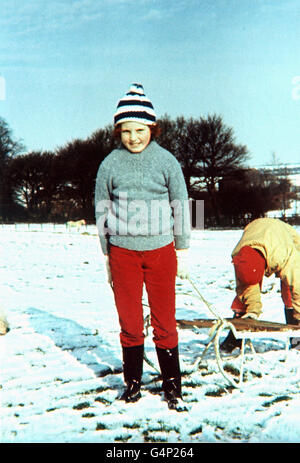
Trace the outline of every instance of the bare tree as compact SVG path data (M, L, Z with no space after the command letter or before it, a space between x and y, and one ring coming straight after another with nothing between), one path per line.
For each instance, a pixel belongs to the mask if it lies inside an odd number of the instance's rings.
M232 128L225 126L221 116L213 115L206 118L201 118L198 120L190 119L187 124L181 163L185 172L189 179L189 192L192 195L200 191L206 191L210 199L217 223L219 223L220 217L220 213L218 201L218 187L220 180L226 178L234 172L242 167L244 162L250 157L246 146L237 144L234 137Z

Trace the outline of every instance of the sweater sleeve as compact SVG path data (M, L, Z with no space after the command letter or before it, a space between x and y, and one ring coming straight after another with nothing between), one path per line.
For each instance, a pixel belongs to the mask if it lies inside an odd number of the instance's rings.
M237 296L242 303L246 306L246 313L255 313L258 317L262 311L262 307L260 291L260 284L252 285L243 285L236 277L236 290Z
M186 185L182 170L180 165L174 156L173 162L170 165L168 183L170 204L171 204L174 221L174 230L173 228L175 247L177 249L185 249L189 247L190 243L190 235L191 231L190 216L188 196Z
M111 203L109 189L109 173L104 164L102 163L99 168L96 179L95 192L95 212L96 222L101 248L105 256L108 254L108 239L109 237L107 229L107 219L108 213L111 207Z

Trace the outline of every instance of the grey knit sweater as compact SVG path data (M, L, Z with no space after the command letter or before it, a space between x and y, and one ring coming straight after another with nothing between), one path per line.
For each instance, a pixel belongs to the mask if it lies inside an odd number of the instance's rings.
M190 229L190 223L187 190L183 174L179 163L173 155L153 141L140 153L131 153L123 146L112 151L101 164L97 173L95 193L95 210L98 232L103 253L107 255L109 243L123 248L140 251L153 250L164 246L174 241L176 249L183 249L189 247Z

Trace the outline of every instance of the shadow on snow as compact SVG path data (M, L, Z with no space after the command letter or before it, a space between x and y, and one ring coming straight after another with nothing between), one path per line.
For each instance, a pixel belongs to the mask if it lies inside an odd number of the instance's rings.
M30 316L30 322L36 332L42 335L48 336L54 343L60 349L68 352L75 357L77 361L94 371L96 376L101 377L111 374L122 372L122 364L119 358L114 353L112 349L101 337L98 333L94 333L89 329L72 320L55 316L44 311L34 308L30 308L26 311Z

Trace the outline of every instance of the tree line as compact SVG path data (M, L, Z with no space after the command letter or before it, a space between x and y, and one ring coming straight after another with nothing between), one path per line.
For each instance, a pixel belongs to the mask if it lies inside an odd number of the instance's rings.
M225 126L222 117L214 114L199 119L179 117L174 120L167 115L163 116L158 122L161 129L157 142L172 153L181 164L190 198L196 200L204 200L205 208L205 222L207 226L240 226L255 218L264 216L267 211L280 209L284 212L295 197L292 185L288 178L281 179L271 174L247 167L246 163L250 157L247 147L236 142L232 128ZM85 140L77 139L71 141L54 151L39 151L25 152L24 146L13 138L12 132L5 120L0 118L0 219L4 222L18 221L45 222L63 222L85 218L87 222L94 223L94 192L96 175L100 163L118 144L112 133L112 126L108 126L95 132Z

